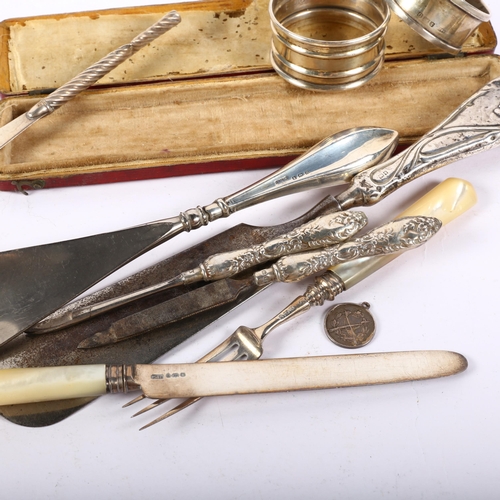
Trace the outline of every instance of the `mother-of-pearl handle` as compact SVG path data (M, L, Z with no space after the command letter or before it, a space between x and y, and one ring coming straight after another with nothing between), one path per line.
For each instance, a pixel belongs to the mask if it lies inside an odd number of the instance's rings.
M106 365L102 364L90 365L31 368L16 368L0 370L0 405L6 405L86 397L95 397L106 393Z
M441 183L404 211L398 217L421 215L440 219L443 225L450 222L473 206L478 200L473 186L467 181L455 178L449 178ZM336 265L330 268L343 282L347 290L400 255L400 253L390 255L364 258Z

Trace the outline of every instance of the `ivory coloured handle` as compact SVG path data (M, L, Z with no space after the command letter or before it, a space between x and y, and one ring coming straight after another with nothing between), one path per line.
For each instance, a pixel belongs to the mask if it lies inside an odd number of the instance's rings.
M467 181L455 178L449 178L441 183L404 211L397 217L421 215L438 218L444 225L450 222L473 206L478 200L473 186ZM368 257L336 265L329 269L341 278L345 285L345 289L349 289L356 284L393 260L401 254L398 253L384 256Z

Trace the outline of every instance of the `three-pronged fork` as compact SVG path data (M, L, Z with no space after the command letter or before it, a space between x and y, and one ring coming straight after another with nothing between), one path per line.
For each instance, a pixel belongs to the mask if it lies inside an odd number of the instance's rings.
M334 273L329 271L317 278L314 285L309 286L305 294L298 297L280 313L264 324L256 328L241 326L229 337L209 353L197 361L201 362L218 362L245 360L256 360L260 358L263 352L263 341L271 331L283 323L305 312L315 305L322 305L325 300L333 300L344 288L342 283ZM186 399L178 405L159 417L144 426L140 430L147 428L181 411L201 399L200 396ZM168 399L158 399L135 414L134 417L153 409L170 400ZM143 399L143 396L139 396L124 406L128 406Z
M312 306L321 305L327 300L332 300L346 288L343 279L330 270L315 279L315 284L309 286L304 294L298 297L282 311L264 324L256 328L241 326L226 340L197 362L231 361L242 360L256 360L260 358L263 352L263 341L271 331L282 324L309 310ZM440 229L441 223L438 219L426 217L408 218L406 231L402 232L399 237L387 234L387 240L385 245L381 245L375 255L388 255L419 246L426 241ZM177 406L140 429L149 427L175 414L193 404L201 397L187 398ZM167 399L158 399L134 415L136 416L159 406L167 401ZM124 406L128 406L144 398L140 396ZM354 256L364 253L360 243L359 253L354 251ZM374 244L371 239L369 245Z

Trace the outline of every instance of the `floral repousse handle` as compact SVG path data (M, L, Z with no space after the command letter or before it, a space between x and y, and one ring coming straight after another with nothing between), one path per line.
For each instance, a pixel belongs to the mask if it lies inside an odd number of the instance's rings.
M359 258L393 254L419 246L431 238L441 228L441 222L433 217L415 216L417 217L404 217L383 225L358 238L324 249L286 256L280 259L269 268L255 273L254 280L259 285L263 285L273 281L292 282L301 280L316 273L324 271L330 267L340 263L354 260Z
M193 274L196 279L213 280L230 277L259 264L287 255L337 244L350 238L364 227L367 223L366 215L362 212L338 212L324 215L295 229L291 232L269 241L243 249L214 255L209 257L197 268ZM186 282L189 282L189 275L186 275Z

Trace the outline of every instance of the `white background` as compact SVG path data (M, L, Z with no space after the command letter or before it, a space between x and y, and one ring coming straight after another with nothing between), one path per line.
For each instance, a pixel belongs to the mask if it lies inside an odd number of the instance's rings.
M500 274L498 254L500 206L500 148L454 164L417 180L367 212L372 224L383 222L437 183L451 176L469 180L478 192L478 204L439 233L428 245L405 255L343 295L345 302L370 302L378 327L374 341L359 352L391 351L417 349L451 349L462 353L470 360L467 372L449 379L367 388L207 399L167 421L139 433L138 428L151 417L130 418L135 408L120 409L129 398L121 395L103 397L70 418L51 427L35 429L20 427L0 418L0 497L12 499L161 498L286 499L496 499L500 497L500 378L499 367L500 345L498 289ZM30 196L0 192L1 251L113 230L165 217L233 192L268 173L256 171L31 192ZM257 327L303 291L304 285L276 285L161 359L165 361L193 361L224 339L240 324ZM302 213L327 194L324 190L271 202L242 212L198 232L180 236L120 272L106 283L131 273L241 221L258 225L275 225ZM314 310L274 332L266 342L265 358L346 353L326 339L321 325L329 305ZM46 1L3 2L1 16L6 18L141 4L138 0ZM500 32L500 4L490 0L493 26Z

